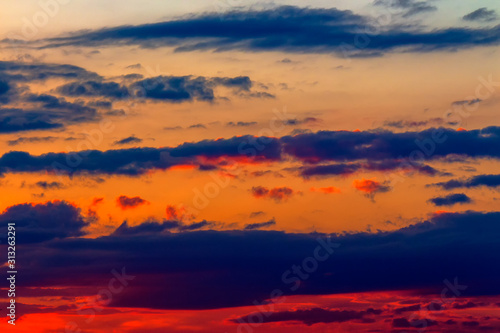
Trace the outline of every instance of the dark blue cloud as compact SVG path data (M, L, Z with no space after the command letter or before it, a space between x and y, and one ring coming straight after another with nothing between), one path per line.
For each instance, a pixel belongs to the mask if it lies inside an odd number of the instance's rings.
M342 163L323 165L305 166L300 169L300 175L305 178L314 177L346 176L361 171L378 171L382 172L393 171L400 169L404 170L405 168L403 161L399 160L384 160L382 161L359 163ZM413 163L412 170L424 175L431 176L440 176L446 174L446 173L441 172L430 166L418 163Z
M429 202L430 202L437 206L452 206L456 204L462 204L471 203L472 201L467 195L462 193L457 193L459 194L451 194L447 196L443 197L436 197L429 200Z
M61 94L67 96L75 97L86 96L99 96L113 98L125 98L129 97L129 92L127 88L120 85L120 84L113 82L87 81L83 81L81 82L74 82L68 83L57 88L57 91Z
M26 109L12 108L6 108L0 109L0 133L8 133L35 130L45 130L61 128L69 124L94 121L101 118L96 109L83 105L83 102L69 102L62 98L44 94L41 95L29 94L20 97L20 101L31 103L31 107Z
M117 145L123 145L134 144L138 144L142 142L143 140L134 136L131 136L117 141L116 140L114 144Z
M80 67L71 65L61 64L35 63L4 61L0 61L0 73L2 77L15 82L22 82L43 81L51 78L74 79L83 79L100 78L100 76L93 72L88 71Z
M136 176L141 175L151 170L164 170L176 165L202 163L198 161L199 156L211 159L216 159L222 157L238 157L243 156L261 161L278 161L281 157L281 149L278 139L272 138L258 138L251 136L243 136L228 139L206 140L195 143L186 143L173 148L137 148L101 151L93 150L68 153L50 153L37 156L25 152L13 151L7 153L0 157L0 174L12 172L39 172L43 171L54 172L71 175L80 173Z
M74 79L95 78L99 75L75 66L37 63L7 62L0 62L0 104L7 105L0 109L0 133L10 133L22 131L58 129L73 123L93 121L100 118L95 108L84 105L81 101L69 102L62 98L46 94L34 94L30 92L29 84L47 80L51 78ZM17 105L23 104L22 108Z
M356 172L360 170L361 166L358 164L333 164L329 165L321 165L308 167L304 167L301 171L301 176L306 178L314 176L343 176L351 174Z
M226 78L216 77L212 78L185 76L159 76L138 81L131 86L131 89L136 91L137 95L150 99L174 102L179 102L197 100L210 102L216 99L214 89L218 86L222 86L234 89L240 92L249 92L253 84L249 77L243 76L231 78Z
M0 102L1 104L5 104L9 102L9 94L8 94L12 89L8 82L1 80L0 81Z
M216 100L215 89L219 87L228 88L234 95L246 98L262 98L275 97L271 94L252 90L254 84L248 76L226 77L161 76L145 79L138 75L125 77L125 83L120 83L108 80L97 74L75 66L38 63L29 64L20 62L0 62L0 106L0 133L11 133L25 131L59 129L71 124L100 120L102 116L99 110L106 109L105 115L121 115L126 114L121 110L112 110L112 100L122 100L128 98L154 100L175 103L194 101L201 101L212 102ZM53 78L63 79L67 82L58 87L53 91L57 96L47 93L35 94L30 91L30 84ZM86 100L78 99L71 102L59 95L74 98L82 97ZM109 100L96 99L103 97Z
M35 186L39 187L45 190L60 189L64 188L64 186L63 184L59 182L54 182L40 181L36 183L35 182Z
M257 122L247 122L240 121L236 122L228 122L226 125L226 126L231 127L246 127L253 126L257 124Z
M273 95L258 95L265 93L251 91L253 83L249 77L245 76L241 76L232 78L224 77L165 76L159 76L145 79L141 79L125 86L115 82L105 82L101 80L76 81L65 84L57 88L57 92L65 96L78 97L105 97L114 99L135 98L145 98L153 100L158 100L176 103L196 100L210 102L214 101L216 98L214 90L217 87L226 87L232 89L234 93L242 97L266 98Z
M35 130L48 130L62 128L63 124L51 121L52 120L46 120L45 112L36 110L28 110L30 111L19 109L5 108L0 110L0 133L10 133Z
M467 21L471 21L488 22L498 19L498 17L495 11L493 10L488 10L487 8L483 7L482 7L464 16L463 15L463 20Z
M229 157L249 159L256 161L283 161L290 158L303 162L306 166L300 169L303 177L336 175L354 172L358 170L383 171L397 170L418 172L430 176L441 175L449 175L422 163L452 156L460 156L464 158L500 158L500 127L489 127L480 130L460 131L449 129L430 129L419 132L394 133L387 131L368 132L326 131L288 136L280 138L244 136L227 139L207 140L193 143L189 142L176 147L158 148L141 148L101 151L96 150L67 153L51 153L35 156L25 152L9 152L0 157L0 173L54 171L55 165L66 169L69 174L76 173L115 174L136 176L143 174L149 170L165 170L175 165L184 164L207 165L211 163L200 163L200 157L215 160L221 157Z
M386 131L368 131L360 132L338 131L324 131L288 136L281 138L284 152L299 159L313 163L319 161L333 161L342 162L360 160L377 161L405 159L412 158L416 161L428 160L444 157L450 155L462 155L470 157L483 157L500 158L500 150L496 149L500 144L500 127L490 127L479 130L459 131L444 128L436 129L428 129L418 132L397 133Z
M9 207L0 215L0 223L6 232L8 223L15 223L16 237L16 243L21 244L34 243L38 243L54 239L83 236L86 233L82 230L89 225L89 221L81 215L80 209L64 201L56 201L43 204L21 204ZM7 233L2 233L3 239Z
M273 226L277 225L276 224L276 222L274 218L266 222L256 223L249 224L244 227L244 230L254 230L261 229Z
M437 7L433 5L428 1L408 0L376 0L373 4L380 6L384 6L403 10L401 12L402 17L406 18L420 14L432 12L437 10Z
M137 276L121 294L114 296L112 306L176 309L202 309L248 305L268 299L272 290L279 289L285 294L309 295L396 290L426 290L432 294L440 294L445 286L444 279L461 286L460 295L497 295L500 291L500 269L497 264L500 251L500 213L465 212L441 214L420 223L394 231L386 232L331 235L331 240L320 234L290 234L274 231L208 231L169 232L179 224L163 221L132 227L122 224L114 234L93 239L85 238L50 240L19 252L19 261L24 264L22 287L37 286L87 286L89 281L96 285L107 285L109 278L103 271L108 271L111 261L118 271L123 267L127 274ZM32 225L38 233L38 225L72 225L82 218L60 216L47 210L48 216L29 215L29 225L20 233L27 235ZM332 255L317 264L317 269L308 272L301 268L305 259L312 257L319 245L321 257L330 251ZM32 211L29 206L18 207L17 214L24 216ZM10 212L1 216L4 224L17 215ZM81 222L73 229L80 230ZM449 290L447 297L455 297Z
M451 190L459 188L475 188L484 186L485 187L491 187L493 188L500 187L500 175L479 175L466 179L453 179L449 181L433 184L433 186L439 186L447 190Z
M19 137L16 139L7 141L8 146L15 146L20 144L29 143L34 143L53 142L55 141L59 138L51 136L50 136L47 136L43 137Z
M373 56L396 50L402 50L416 52L439 50L452 50L477 46L498 45L500 40L499 27L484 29L473 29L460 27L435 30L424 30L416 26L412 28L389 27L382 31L372 24L373 19L337 9L305 8L282 6L276 8L259 11L251 10L232 11L223 13L207 13L197 16L192 16L171 21L135 26L122 26L92 31L60 38L48 39L46 47L113 45L138 45L149 48L172 46L178 51L210 50L223 51L234 50L255 51L278 51L304 53L335 53L341 55L360 56ZM403 7L407 16L436 9L424 1L396 1L399 8ZM365 42L360 46L354 42L360 40L360 34Z

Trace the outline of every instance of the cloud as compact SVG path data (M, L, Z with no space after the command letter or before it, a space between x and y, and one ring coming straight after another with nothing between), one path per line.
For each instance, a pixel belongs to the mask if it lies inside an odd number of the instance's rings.
M430 186L439 186L446 190L451 190L459 188L473 188L482 187L482 186L495 188L500 186L500 175L479 175L466 179L453 179L449 181L433 184Z
M423 160L434 161L449 157L500 159L500 152L497 148L500 144L500 127L488 127L480 130L460 131L449 129L429 129L419 132L394 133L387 131L368 132L324 131L277 138L271 137L240 136L227 139L205 140L198 142L187 142L176 147L154 148L147 147L101 151L94 150L65 153L49 153L37 156L25 152L11 151L0 157L0 174L19 172L56 172L70 175L82 173L138 176L154 170L165 170L178 165L222 165L232 161L243 163L276 162L294 160L306 165L297 168L303 177L337 175L349 174L359 170L417 172L430 176L439 175L449 175L422 163ZM410 164L412 158L415 162Z
M421 155L422 159L432 160L451 155L461 155L469 157L483 157L500 158L500 151L494 148L500 145L500 127L488 127L480 130L462 131L442 128L436 129L432 128L417 132L396 133L388 131L364 131L360 132L338 131L323 131L282 137L280 141L283 146L284 153L308 163L316 163L330 161L343 162L360 160L377 161L400 160L416 154Z
M276 187L271 189L264 187L260 186L256 186L251 188L252 195L256 198L266 198L276 200L274 201L279 202L286 201L294 195L298 193L292 189L288 187Z
M7 230L7 223L15 223L16 233L17 231L16 243L20 244L37 243L43 242L55 239L59 239L71 237L76 237L85 235L84 228L89 225L89 221L81 215L81 210L73 205L65 201L54 201L41 204L20 204L8 207L0 215L0 224L4 226L4 230ZM5 231L2 236L7 236Z
M457 106L470 105L468 106L473 105L482 102L482 100L478 98L474 99L468 100L460 100L452 102L452 106Z
M160 76L158 77L145 79L137 82L130 88L135 89L143 95L143 97L155 100L160 100L174 102L190 101L195 100L211 102L215 100L215 94L213 89L218 85L228 85L232 87L238 87L238 82L241 89L247 89L251 82L248 77L243 77L231 79L227 78L218 78L208 79L204 77L196 77L186 76L182 77L166 76Z
M477 321L466 321L462 322L462 325L468 327L479 327L480 325L481 324Z
M65 185L59 182L54 182L40 181L35 184L35 185L45 190L59 189L63 189Z
M180 206L179 207L172 205L167 205L166 210L166 216L167 220L174 221L181 221L190 220L194 218L194 216L188 214L188 213L185 208L186 207Z
M51 153L35 156L25 152L12 151L0 157L0 173L13 172L38 172L45 171L53 173L72 175L77 174L107 174L136 176L141 175L151 170L165 170L177 165L198 164L206 164L207 160L215 162L220 158L234 158L243 157L249 161L278 161L281 157L281 151L277 138L261 138L250 136L242 136L228 139L206 140L195 143L185 143L179 146L171 148L136 148L102 151L93 150L69 153ZM260 151L257 147L263 147Z
M259 317L263 317L263 323L281 322L292 321L301 322L306 325L309 326L319 323L340 323L350 321L363 319L365 316L374 314L378 315L382 313L382 310L375 310L371 308L364 311L342 310L332 310L320 308L310 308L312 309L286 311L261 314ZM233 323L242 323L253 324L252 318L255 318L255 314L250 314L246 316L231 320Z
M319 121L320 121L320 119L313 117L307 117L303 119L288 119L283 122L285 126L286 125L291 126L296 126L305 124L310 123L315 123Z
M397 328L412 328L421 326L422 327L428 327L438 325L438 322L427 318L416 320L409 321L408 319L404 318L394 318L392 322L392 327Z
M258 223L249 224L244 227L244 230L254 230L266 228L277 225L276 224L276 222L274 218L270 220L270 221Z
M149 203L145 200L137 196L135 197L128 197L124 195L121 196L116 199L117 205L123 210L125 210L135 208Z
M192 125L191 125L187 128L190 129L206 129L207 127L203 124L194 124Z
M4 61L0 61L0 76L14 82L23 82L23 83L35 81L44 81L51 78L70 79L85 78L89 79L94 78L100 78L97 74L76 66L63 64L35 63L22 62Z
M130 97L129 92L127 88L119 85L118 83L112 82L90 81L83 81L79 82L74 82L68 83L57 88L57 92L63 95L73 97L79 97L83 96L88 97L97 97L95 96L120 99Z
M188 225L183 225L178 229L181 231L194 231L202 229L207 227L211 227L215 225L213 224L215 223L204 220L200 222L198 222L192 223Z
M305 178L315 177L320 178L334 176L348 176L361 171L377 171L381 172L396 171L399 169L402 171L406 170L430 176L444 175L445 174L427 165L417 163L413 163L413 165L404 165L404 161L396 160L383 160L383 161L360 163L341 163L324 165L306 166L300 168L300 175Z
M121 224L113 233L112 236L135 236L143 234L159 233L162 232L179 228L181 224L179 221L170 221L166 220L161 223L154 221L147 221L140 224L136 226L129 226L126 221Z
M48 136L44 137L20 137L14 140L10 140L6 143L10 146L15 146L21 144L29 143L33 143L54 142L55 141L59 138L51 136Z
M127 69L141 69L144 67L139 63L135 64L134 64L124 67Z
M439 126L444 125L445 121L441 118L432 118L432 119L420 121L399 120L397 121L388 121L384 122L384 126L391 127L399 129L408 128L416 128L430 126ZM452 103L463 102L461 101L456 101L458 102L454 102ZM447 125L451 125L449 121ZM468 102L470 101L465 101Z
M425 13L434 12L432 11L437 11L437 6L431 5L429 1L405 0L375 0L374 5L390 7L399 9L403 9L402 17L406 18L420 14Z
M112 110L112 101L130 98L176 103L196 101L212 102L216 100L216 89L222 87L230 90L233 95L245 98L262 98L275 97L267 93L252 90L254 83L248 76L225 77L161 76L144 79L140 76L131 74L124 77L121 83L108 80L101 76L76 66L47 64L42 63L30 64L18 62L0 62L0 133L12 133L24 131L64 129L68 125L101 120L102 115L125 115L124 110ZM30 86L50 79L64 79L63 83L49 93L32 93ZM12 145L17 145L18 141L12 140ZM103 96L107 100L98 100Z
M464 303L459 303L457 302L452 304L452 307L455 309L463 309L474 308L478 306L479 305L474 303L474 302L469 301Z
M252 212L249 217L252 218L258 217L266 214L265 212L261 211L254 211L256 212Z
M223 87L230 88L234 94L244 97L252 97L259 98L268 97L260 94L259 92L252 92L253 83L249 77L245 76L233 77L234 78L224 77L164 76L157 76L136 81L127 86L114 82L104 82L103 80L77 81L65 84L56 89L62 95L74 97L105 97L114 99L137 98L144 98L152 100L176 103L192 101L198 101L213 102L216 98L214 90L218 87Z
M171 127L164 127L164 130L170 131L173 130L180 130L183 128L180 126L175 126Z
M244 122L241 121L237 122L228 122L226 125L226 126L231 127L246 127L253 126L257 124L257 122Z
M488 10L487 8L483 7L482 7L464 16L463 15L463 20L468 21L490 22L498 19L497 13L493 10Z
M315 188L313 187L309 190L312 192L318 192L326 194L330 194L341 193L341 190L338 188L332 186L330 187Z
M43 94L39 95L35 94L26 94L19 97L19 101L26 103L31 103L25 109L15 108L6 108L0 109L1 113L0 118L0 133L10 133L22 131L37 130L45 130L61 128L68 124L94 121L100 119L96 109L86 106L81 101L69 102L63 98L59 98L51 95Z
M447 196L443 197L436 197L429 200L429 202L437 206L452 206L458 204L464 204L471 203L472 201L466 194L460 193L456 193L458 194L451 194Z
M358 171L362 167L358 164L344 164L340 163L342 164L337 164L323 165L308 167L303 167L301 171L301 177L308 178L314 176L320 177L323 176L340 176L338 175L344 176L352 174Z
M390 191L390 187L380 182L375 179L363 179L365 178L358 180L354 180L353 185L357 190L366 193L367 196L372 197L376 194L378 193L382 193Z
M121 145L136 144L141 143L143 140L132 135L132 136L119 140L114 142L114 145Z
M357 15L350 11L320 8L303 8L291 6L281 6L276 8L261 10L239 10L220 13L209 13L163 22L133 26L121 26L73 34L69 37L53 38L45 41L43 48L71 46L96 46L101 45L112 46L135 45L149 48L174 47L176 52L205 50L226 51L237 50L254 52L265 51L275 51L301 53L331 53L343 56L378 56L390 51L420 52L439 50L453 50L481 46L498 45L500 39L497 27L486 29L475 29L459 27L452 27L444 29L424 30L418 26L401 28L397 26L390 27L381 32L371 23L373 18ZM434 10L434 7L423 1L401 1L394 2L400 8L404 9L406 17ZM365 37L370 41L363 49L354 47L355 41L359 37L360 31L368 32ZM371 35L369 31L377 31Z
M467 295L499 295L500 272L492 263L500 248L498 240L500 236L500 212L442 213L407 227L392 231L372 233L351 233L334 235L287 233L275 231L202 230L185 232L169 232L172 226L177 227L178 221L147 222L143 225L121 227L112 235L95 238L73 238L53 239L43 244L28 246L18 253L18 260L29 268L23 272L23 288L41 286L45 288L88 286L88 280L97 285L107 285L110 277L102 275L103 270L108 271L110 261L118 270L125 266L126 274L137 277L121 294L113 296L112 307L152 308L161 309L208 309L238 306L251 306L254 301L261 302L269 298L272 291L278 288L286 295L318 295L378 291L425 290L434 295L442 292L444 278L457 287L467 286ZM305 258L311 257L319 245L321 257L332 250L330 258L320 262L314 274L308 273L301 268ZM51 225L68 224L82 217L70 219L48 209L51 215L44 219ZM295 264L308 277L305 284L292 269ZM1 222L6 226L12 215L3 213ZM18 208L18 214L24 214L30 211L29 205ZM411 264L401 269L402 258L411 258ZM38 219L31 216L27 220L33 225L40 225ZM89 260L97 257L101 260Z
M46 112L43 112L35 110L30 110L28 111L20 109L0 109L1 114L0 119L0 133L11 133L23 131L40 130L46 130L62 128L64 124L44 120Z
M112 236L123 237L121 236L130 237L140 237L141 235L147 237L153 234L162 235L166 235L173 231L182 232L191 232L203 229L207 227L211 227L215 224L207 221L202 221L189 224L186 224L179 220L165 220L161 221L149 220L135 226L130 226L127 221L123 222L111 235Z
M91 205L92 207L96 207L97 206L103 202L104 202L104 198L100 197L97 197L93 199Z

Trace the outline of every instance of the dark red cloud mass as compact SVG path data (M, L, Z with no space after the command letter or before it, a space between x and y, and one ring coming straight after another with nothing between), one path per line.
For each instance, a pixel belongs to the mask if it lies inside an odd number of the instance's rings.
M264 187L260 186L256 186L251 189L252 195L256 198L267 198L275 200L276 202L280 202L285 201L292 197L294 195L298 193L292 189L288 187L276 187L271 189Z
M116 199L117 203L117 204L122 210L131 209L147 204L149 202L137 196L135 197L128 197L124 195L121 196Z

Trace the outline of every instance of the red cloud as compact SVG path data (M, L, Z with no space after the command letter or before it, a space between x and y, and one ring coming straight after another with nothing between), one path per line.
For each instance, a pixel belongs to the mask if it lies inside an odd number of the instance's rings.
M292 189L288 187L278 187L270 189L260 186L252 187L251 191L253 196L257 198L266 198L273 199L278 202L286 200L293 196L297 192Z
M176 207L171 205L168 205L166 208L166 216L168 220L179 220L179 215L180 215Z
M87 214L89 217L96 218L98 217L97 214L96 210L97 206L103 202L104 200L104 198L97 198L97 197L93 199L92 202L89 207L88 210Z
M371 194L379 192L385 192L389 190L389 187L384 185L376 180L377 179L364 179L364 178L360 180L356 180L353 182L353 186L358 190L364 192L368 194Z
M167 205L166 210L166 216L167 220L172 221L185 221L192 220L196 217L192 214L189 214L189 213L186 208L182 205L175 206L173 205Z
M104 198L96 198L98 197L94 198L91 204L91 207L95 207L96 206L104 201Z
M124 195L123 195L117 198L117 205L123 210L135 208L142 205L146 204L150 203L149 202L137 196L135 197L128 197Z
M330 187L326 187L318 188L311 187L310 190L312 192L319 192L327 194L341 193L341 190L338 188L331 186Z

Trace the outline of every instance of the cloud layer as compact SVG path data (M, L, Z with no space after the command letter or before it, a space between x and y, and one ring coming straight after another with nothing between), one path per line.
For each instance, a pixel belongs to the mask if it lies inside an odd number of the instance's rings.
M148 48L170 46L179 51L214 50L219 51L238 50L255 52L264 51L278 51L304 53L333 53L343 56L372 56L398 50L417 52L440 50L451 50L478 46L499 45L499 27L480 29L457 27L438 30L426 31L416 26L409 29L398 27L386 27L382 29L374 23L373 19L333 8L303 8L291 6L282 6L271 9L230 11L223 13L208 13L164 22L134 26L122 26L98 30L47 40L45 47L124 45L138 45ZM396 7L404 10L404 17L435 10L435 7L422 1L379 1L377 3Z
M471 212L439 214L428 220L391 232L345 234L341 235L291 234L274 231L192 231L211 224L205 221L179 228L179 221L147 222L133 227L123 224L113 234L94 239L69 237L81 235L85 222L78 210L64 203L49 203L35 206L23 205L11 207L0 216L2 224L16 220L28 243L36 241L36 251L28 245L19 254L19 261L25 265L21 287L36 286L85 286L90 280L94 285L107 284L109 278L101 272L109 270L109 263L136 277L133 284L113 300L112 306L176 309L203 309L247 305L267 299L273 290L280 289L285 294L323 294L389 290L411 290L418 289L441 292L443 280L460 277L458 284L468 286L467 294L493 295L500 292L497 282L500 278L495 259L499 249L500 213ZM316 256L323 258L311 271L310 259ZM401 258L406 258L409 265L402 265ZM182 231L172 233L174 229Z

